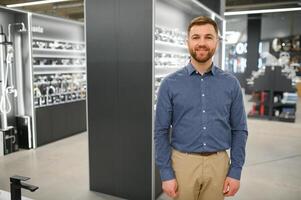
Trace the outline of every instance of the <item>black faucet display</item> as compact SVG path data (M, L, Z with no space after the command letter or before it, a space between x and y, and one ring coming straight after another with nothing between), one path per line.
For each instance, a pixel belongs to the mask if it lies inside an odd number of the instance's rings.
M22 181L26 181L30 179L31 178L15 175L11 177L10 178L10 184L11 200L21 200L21 188L28 190L31 190L29 191L33 192L39 188L39 187L32 185L20 182Z

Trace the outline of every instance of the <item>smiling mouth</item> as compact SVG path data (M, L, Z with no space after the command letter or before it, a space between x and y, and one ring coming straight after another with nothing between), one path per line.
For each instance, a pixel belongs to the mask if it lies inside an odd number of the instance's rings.
M196 50L196 54L197 53L203 54L208 52L208 50L202 49L198 50Z
M196 51L201 51L202 52L209 51L209 49L207 48L197 48Z

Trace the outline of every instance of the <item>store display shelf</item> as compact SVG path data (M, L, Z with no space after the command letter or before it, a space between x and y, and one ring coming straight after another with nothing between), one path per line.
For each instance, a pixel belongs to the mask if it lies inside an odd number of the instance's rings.
M81 69L86 67L83 65L35 65L33 66L34 70L42 70L49 69L47 70L51 69L49 70L54 69L61 69L65 68L70 69L70 68L75 69Z
M161 50L157 49L156 48L155 53L162 53L167 54L178 55L185 56L189 57L190 55L187 53L183 53L179 52L179 53L171 51L165 50ZM184 45L183 48L187 49L186 45L185 47ZM181 47L183 46L181 45L180 45ZM171 44L173 43L168 43ZM165 43L167 43L166 41Z
M167 75L165 74L155 74L155 78L160 78L160 79L165 77Z
M278 116L278 120L284 122L289 122L294 123L295 121L295 117L291 118L279 117Z
M76 69L60 70L62 69L56 70L50 70L44 71L46 70L40 71L34 71L33 74L35 75L50 74L65 73L73 73L71 74L78 73L85 73L86 71L85 67L84 69L80 69L74 68Z
M31 39L35 40L39 40L53 42L53 41L60 42L68 43L79 44L85 44L85 42L76 41L68 40L56 39L52 38L42 37L33 36L33 38Z
M61 55L45 54L33 54L33 57L36 58L70 58L81 59L85 59L85 56L83 55Z
M164 78L172 72L167 72L169 73L159 73L155 75L155 78Z
M168 67L163 67L161 68L155 68L155 74L158 75L163 74L165 76L175 72L179 70L181 68L177 67L172 67L174 68Z
M33 84L36 86L45 85L45 83L43 82L34 82ZM74 81L72 80L64 80L64 83L74 83ZM86 80L84 79L77 81L79 83L86 83ZM63 92L62 94L64 94Z
M75 94L79 94L87 91L79 91L73 90L75 91L69 91L61 92L53 94L49 94L48 97L52 97L60 95L66 95ZM47 96L45 96L41 96L37 97L34 98L45 97Z
M183 66L185 65L183 63L183 65L182 64L180 68L180 66L170 65L155 65L155 70L158 69L179 69Z
M161 46L165 46L174 47L182 49L187 50L187 46L173 43L167 42L156 40L155 43L155 45Z
M87 99L85 98L79 98L81 99L72 100L68 100L63 102L55 103L47 104L43 105L35 106L35 108L39 108L53 106L65 104L69 103L83 101Z
M67 49L58 49L42 48L34 48L33 46L33 51L36 52L42 52L57 53L72 53L85 54L85 51L83 50L75 50L69 49L71 50Z
M273 107L296 107L296 104L294 103L275 103L274 102Z

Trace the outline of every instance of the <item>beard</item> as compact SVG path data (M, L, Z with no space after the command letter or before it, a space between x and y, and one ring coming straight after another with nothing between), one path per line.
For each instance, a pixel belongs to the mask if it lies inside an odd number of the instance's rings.
M213 49L208 48L210 47L203 46L199 46L195 48L189 48L190 55L191 55L193 59L200 63L205 63L212 58L215 52L215 48ZM203 52L198 52L198 51L202 51Z

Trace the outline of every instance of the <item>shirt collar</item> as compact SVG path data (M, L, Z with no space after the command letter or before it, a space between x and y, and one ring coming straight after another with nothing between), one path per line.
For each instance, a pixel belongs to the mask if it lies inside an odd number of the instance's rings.
M191 75L194 73L196 73L196 69L194 67L191 63L190 61L189 63L186 67L188 71L188 74ZM216 75L216 70L217 70L215 65L212 63L212 66L210 71L205 73L211 73L212 75Z

